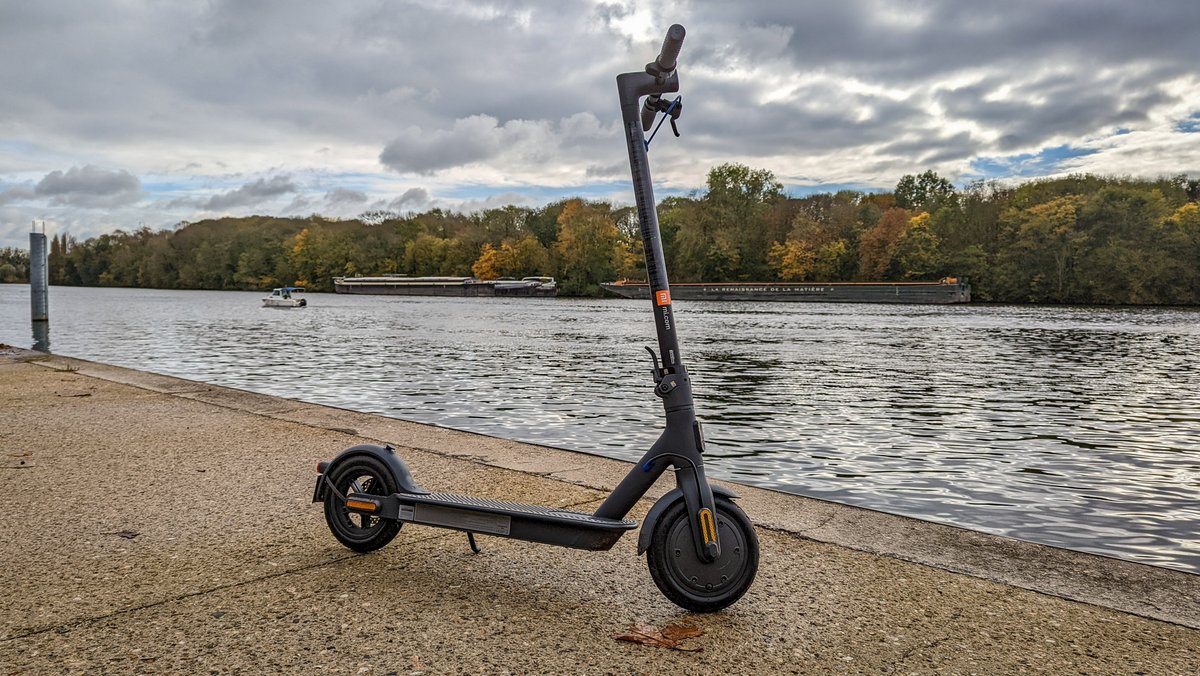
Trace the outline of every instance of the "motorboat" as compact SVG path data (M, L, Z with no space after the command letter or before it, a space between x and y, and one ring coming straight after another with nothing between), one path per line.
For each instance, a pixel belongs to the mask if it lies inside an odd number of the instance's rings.
M300 307L305 307L307 304L306 299L297 296L305 290L300 287L284 287L280 288L275 288L270 295L263 298L263 307L270 307L287 308Z

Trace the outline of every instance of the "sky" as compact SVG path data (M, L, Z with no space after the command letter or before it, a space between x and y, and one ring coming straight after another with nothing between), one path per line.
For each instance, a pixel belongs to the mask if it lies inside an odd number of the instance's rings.
M702 191L708 169L728 161L771 170L792 196L843 189L890 190L901 176L933 170L960 186L979 179L1016 180L1083 172L1150 178L1184 173L1200 178L1200 4L1194 0L1013 0L1002 2L870 0L713 2L370 0L0 0L0 247L27 247L31 224L82 239L118 229L159 228L225 215L352 217L372 209L408 213L437 207L467 212L508 204L539 206L568 195L632 203L614 77L652 60L672 22L688 29L679 67L684 105L678 140L665 131L650 148L657 197Z

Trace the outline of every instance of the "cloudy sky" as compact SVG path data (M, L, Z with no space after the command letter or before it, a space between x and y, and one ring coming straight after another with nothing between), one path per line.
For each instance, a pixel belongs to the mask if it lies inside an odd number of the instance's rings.
M367 210L419 211L436 206L468 211L509 203L536 206L569 194L631 202L613 78L619 72L638 69L655 54L668 24L681 22L689 31L681 58L683 139L661 135L650 152L660 196L700 189L710 166L731 161L772 170L793 195L843 188L888 189L903 175L933 169L960 185L977 178L1020 178L1076 172L1145 176L1200 174L1200 3L1195 0L1015 0L995 2L869 0L708 2L385 0L212 0L206 1L0 0L0 246L27 246L31 220L82 238L119 228L166 227L207 217L248 214L353 216Z

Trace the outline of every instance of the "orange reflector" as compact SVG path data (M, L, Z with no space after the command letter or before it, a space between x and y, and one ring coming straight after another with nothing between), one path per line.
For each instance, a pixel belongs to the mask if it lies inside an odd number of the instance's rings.
M706 508L702 508L699 512L702 534L705 545L716 541L716 530L712 512Z
M369 501L354 499L347 499L346 504L345 502L347 508L361 511L374 512L379 509L379 505L373 502Z

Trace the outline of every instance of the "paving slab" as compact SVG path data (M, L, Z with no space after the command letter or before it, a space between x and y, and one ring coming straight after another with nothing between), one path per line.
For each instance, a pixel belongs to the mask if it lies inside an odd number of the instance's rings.
M372 555L354 555L334 541L311 497L315 463L354 443L394 442L426 487L588 510L629 469L627 463L67 359L0 348L0 487L5 541L0 558L0 672L196 673L204 671L374 673L679 673L720 670L736 673L1196 673L1200 650L1194 576L745 487L742 504L760 526L763 565L747 597L722 613L696 616L674 607L657 592L630 536L606 552L582 552L482 536L483 554L471 554L461 533L407 525L393 543ZM613 639L636 622L659 626L672 622L693 624L705 632L676 652ZM1030 569L1055 578L1040 592L1005 579L1037 577ZM631 517L640 518L653 502L643 499ZM1129 607L1148 594L1154 608Z

